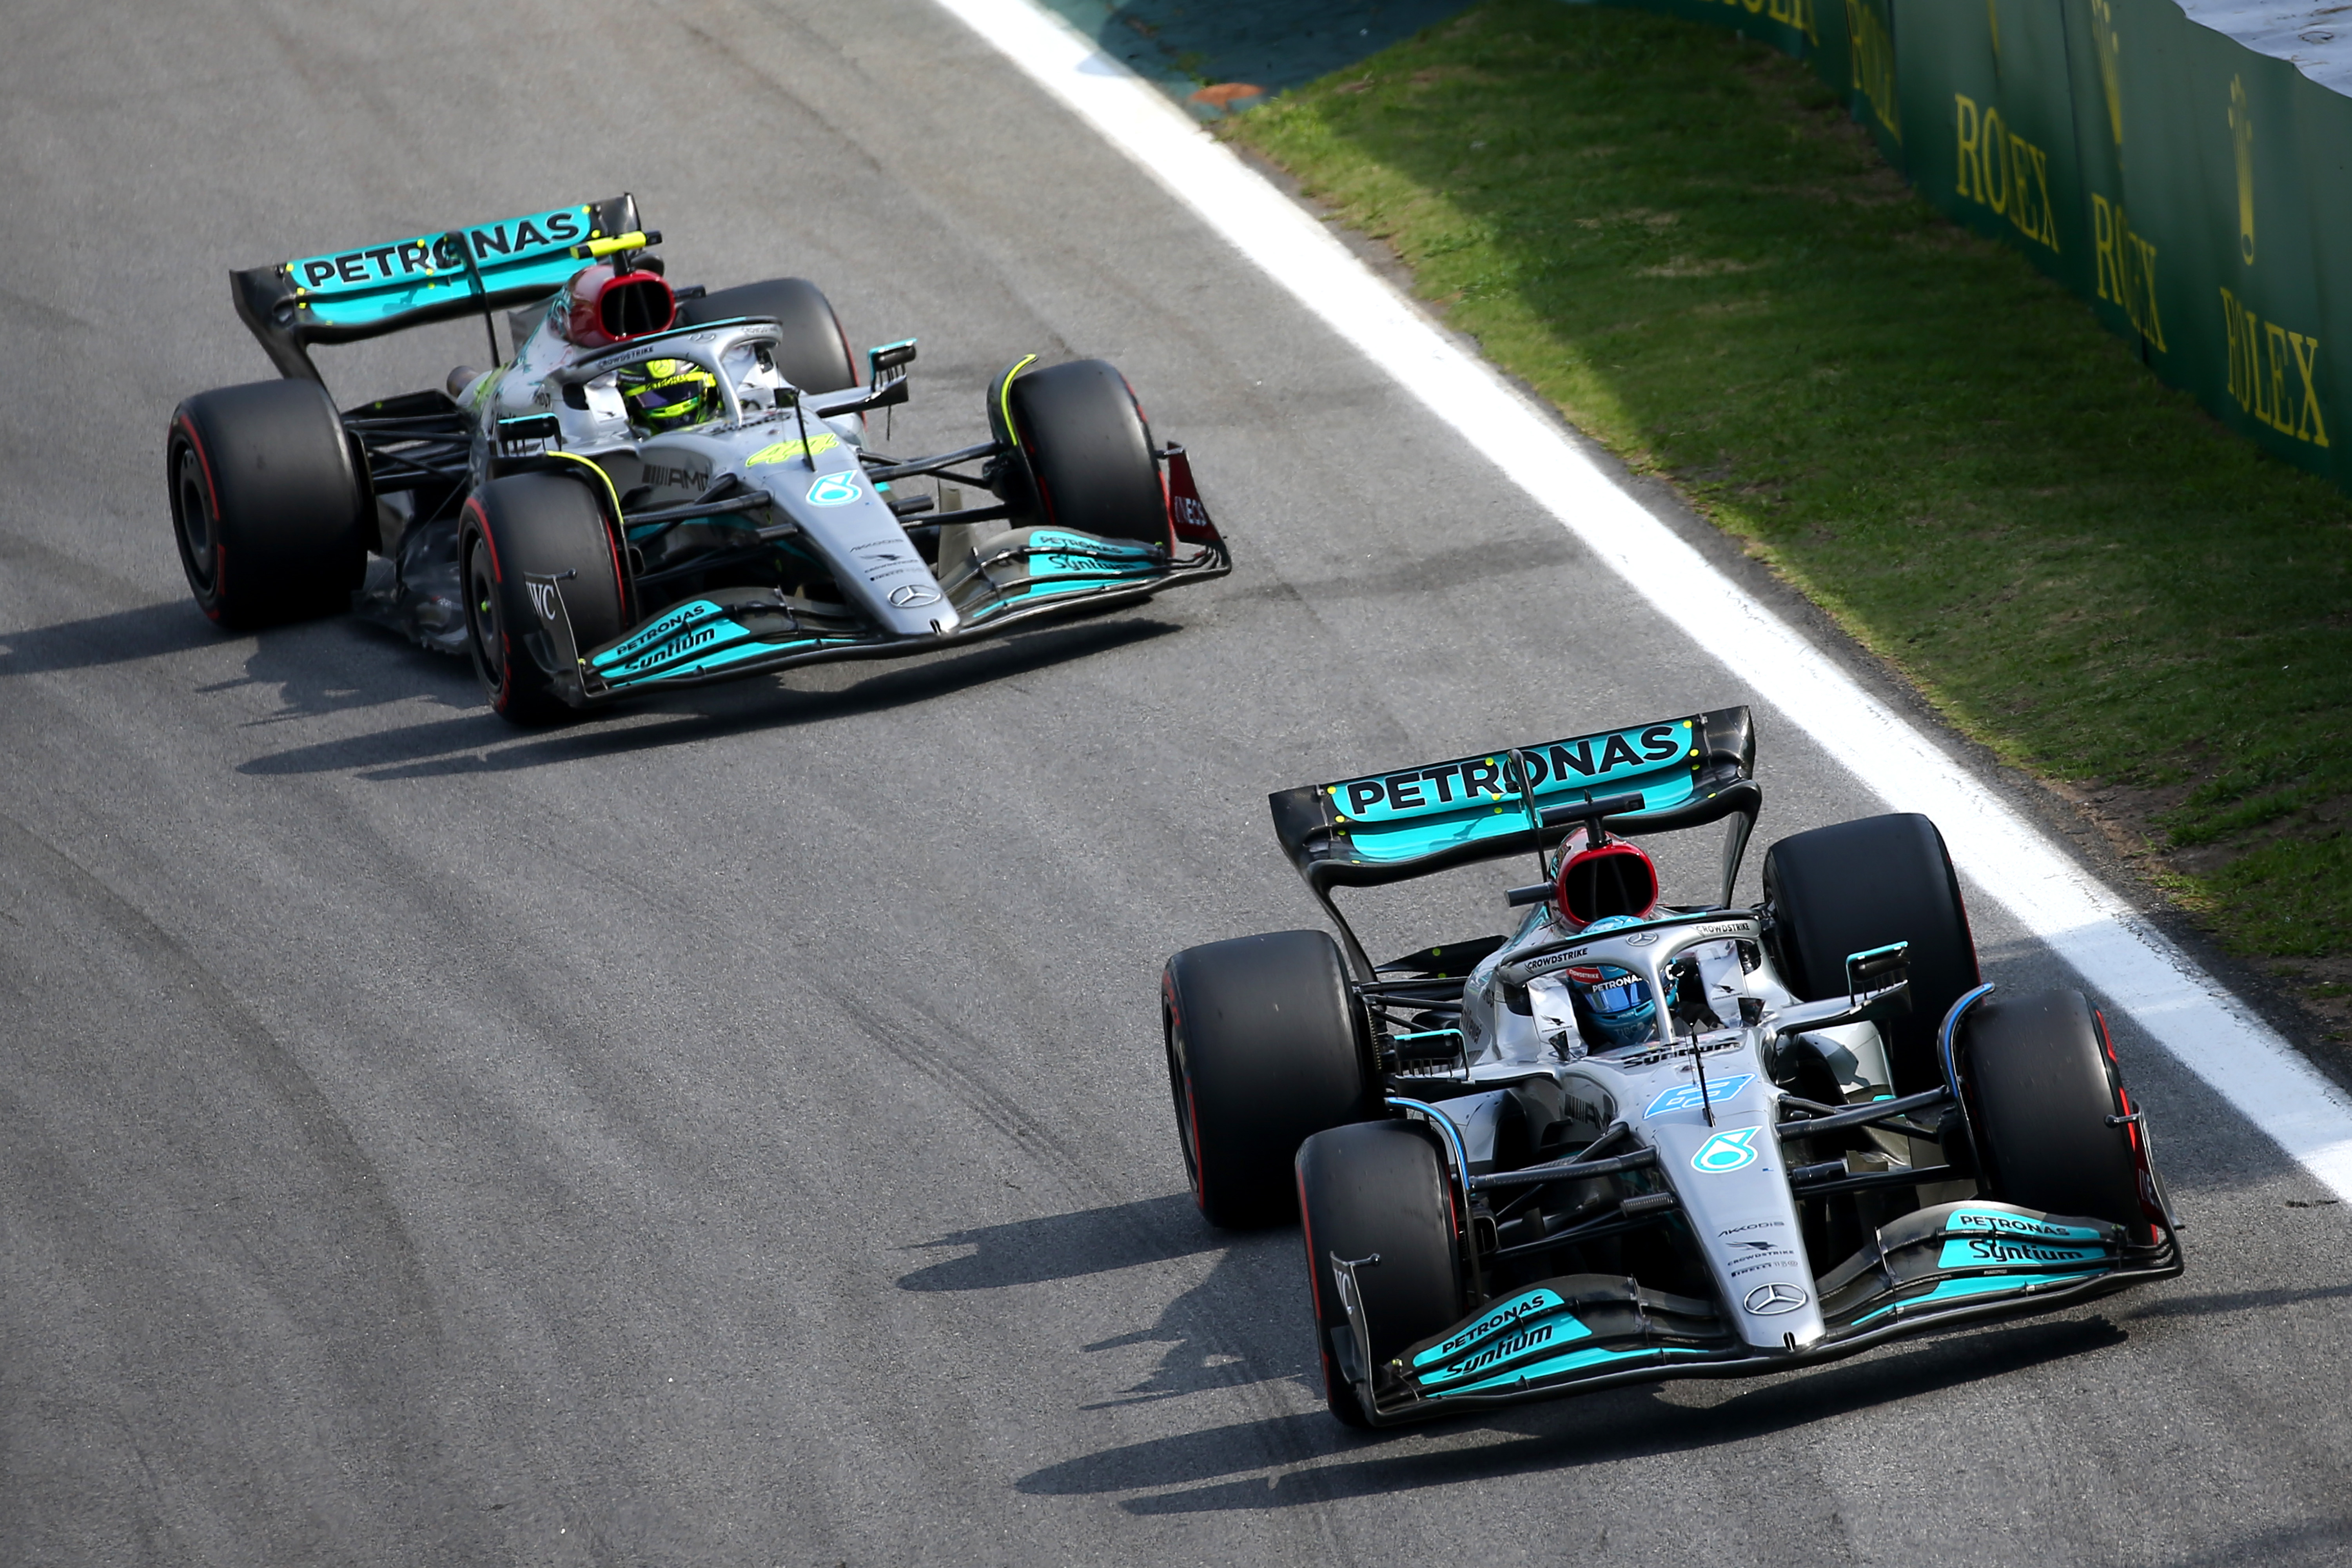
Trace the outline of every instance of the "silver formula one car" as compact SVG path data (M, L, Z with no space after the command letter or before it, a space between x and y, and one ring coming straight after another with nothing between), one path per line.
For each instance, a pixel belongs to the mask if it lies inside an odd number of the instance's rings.
M988 389L988 439L941 456L893 458L868 444L866 416L906 401L911 339L870 350L862 372L829 303L813 284L791 278L710 291L672 287L627 195L520 218L233 273L236 305L285 379L197 395L180 405L167 436L167 475L179 551L198 605L217 622L243 626L354 605L436 649L470 652L495 708L530 722L658 687L704 683L816 660L909 655L1225 574L1231 559L1199 496L1182 447L1156 446L1130 388L1108 363L1014 361ZM309 350L477 313L485 319L494 369L453 371L446 387L340 411L325 393ZM499 310L506 310L512 353L499 351Z
M1378 1425L1629 1381L1780 1371L1967 1320L2065 1306L2183 1268L2145 1115L2126 1090L2102 1016L2076 991L2006 994L1981 982L1967 915L1941 837L1925 816L1885 816L1792 835L1767 852L1761 907L1729 903L1760 803L1748 712L1736 708L1274 795L1276 831L1340 932L1295 931L1217 942L1177 953L1163 980L1166 1050L1181 1147L1197 1201L1213 1224L1251 1226L1301 1214L1328 1406L1342 1422ZM1513 853L1535 855L1543 876L1507 898L1528 912L1512 931L1371 963L1332 899L1337 888L1379 885ZM1663 905L1654 863L1625 837L1728 822L1720 886L1696 905Z

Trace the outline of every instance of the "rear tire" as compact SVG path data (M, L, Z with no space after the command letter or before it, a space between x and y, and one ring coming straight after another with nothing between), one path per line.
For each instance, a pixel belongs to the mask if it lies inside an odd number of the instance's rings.
M814 284L803 279L775 279L717 290L680 303L677 324L686 326L742 317L773 318L782 330L782 340L772 352L778 370L794 387L810 394L831 392L858 385L862 379L843 328L824 294Z
M1890 1068L1897 1095L1926 1091L1942 1084L1937 1037L1942 1018L1952 1004L1979 983L1977 957L1959 887L1940 834L1927 816L1896 813L1793 834L1771 846L1761 873L1765 895L1773 909L1775 960L1782 978L1801 1000L1821 1000L1847 994L1843 962L1849 954L1898 942L1909 942L1909 1013L1881 1026L1888 1038Z
M2090 1005L2079 991L2055 990L2013 996L1988 995L1964 1016L1955 1049L1984 1184L1995 1199L2040 1211L2108 1220L2135 1232L2144 1224L2137 1164L2127 1129L2106 1122L2124 1110L2118 1084Z
M340 416L322 387L307 380L282 380L215 390L185 399L173 415L167 439L167 480L178 550L194 595L205 616L226 627L249 627L342 611L364 576L367 551L363 479Z
M1374 1096L1356 1010L1336 943L1322 931L1297 931L1225 941L1184 950L1168 961L1163 982L1163 1022L1171 1084L1181 1146L1196 1202L1211 1224L1225 1227L1262 1226L1286 1219L1296 1198L1290 1164L1301 1142L1314 1133L1372 1114Z
M625 595L613 537L598 500L586 484L561 473L530 472L491 479L469 497L463 508L458 564L466 593L468 642L476 669L495 711L519 725L547 724L570 711L556 689L556 649L525 581L527 574L564 578L560 587L577 650L583 654L618 637L624 627Z
M1017 445L1023 462L1013 466L1029 493L1005 496L1019 510L1030 510L1045 525L1104 538L1168 545L1171 539L1168 505L1147 423L1130 388L1118 371L1104 360L1084 360L1015 374L992 401L991 416L1000 440L1009 437Z
M1377 1256L1380 1261L1360 1268L1356 1275L1375 1369L1412 1344L1446 1330L1463 1315L1463 1301L1448 1184L1432 1140L1401 1121L1385 1121L1344 1126L1318 1133L1300 1147L1295 1167L1328 1404L1333 1415L1349 1426L1368 1425L1360 1401L1343 1376L1332 1348L1332 1331L1349 1329L1330 1262L1332 1255L1351 1261Z

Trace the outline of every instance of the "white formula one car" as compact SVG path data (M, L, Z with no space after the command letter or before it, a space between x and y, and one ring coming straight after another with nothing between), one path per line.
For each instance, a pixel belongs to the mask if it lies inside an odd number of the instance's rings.
M866 416L906 401L912 339L869 350L862 372L829 302L811 282L786 278L717 290L671 287L629 195L232 274L236 307L284 379L201 393L180 405L167 436L167 479L178 549L198 606L222 625L249 626L352 607L440 651L470 653L494 708L516 721L539 721L659 687L708 683L819 660L908 656L1223 575L1231 557L1200 500L1183 447L1156 446L1131 389L1107 362L1014 360L987 391L988 439L944 455L894 458L868 445ZM446 386L339 411L309 352L478 312L488 325L492 369L452 371ZM498 348L498 310L505 310L511 353ZM938 480L938 494L908 493L916 480Z
M2143 1111L2126 1092L2103 1017L2079 992L2000 993L1981 981L1966 913L1942 837L1923 816L1885 816L1795 834L1768 850L1760 907L1732 908L1732 889L1760 803L1748 710L1733 708L1274 795L1276 833L1339 929L1239 938L1176 953L1164 973L1165 1046L1181 1143L1196 1199L1212 1223L1240 1226L1301 1215L1329 1407L1345 1423L1380 1425L1635 1380L1777 1372L1969 1320L2057 1309L2183 1268ZM1538 858L1543 878L1507 895L1526 914L1513 931L1370 963L1331 895L1516 852ZM1720 887L1698 904L1664 905L1654 864L1627 837L1728 822Z

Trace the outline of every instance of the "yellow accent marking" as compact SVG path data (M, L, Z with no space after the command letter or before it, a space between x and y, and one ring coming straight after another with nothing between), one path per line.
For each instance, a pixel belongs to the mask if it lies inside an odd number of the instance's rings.
M743 460L745 466L782 463L799 457L824 452L839 445L838 437L829 434L811 436L805 447L799 439L776 443L763 448Z
M632 231L628 233L600 239L593 238L584 245L572 247L575 257L584 252L589 258L599 258L621 250L644 247L648 244L644 231Z
M541 456L578 463L591 471L602 484L604 493L612 504L611 519L616 526L623 516L617 495L609 474L599 465L585 457L565 452L544 452Z
M999 387L1000 405L1006 431L1017 440L1017 435L1013 428L1013 422L1009 405L1009 390L1011 383L1021 371L1036 360L1038 356L1034 353L1022 358L1004 376Z

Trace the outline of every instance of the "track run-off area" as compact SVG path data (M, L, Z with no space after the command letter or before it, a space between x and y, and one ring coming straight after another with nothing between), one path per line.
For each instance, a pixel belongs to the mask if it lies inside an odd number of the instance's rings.
M492 7L199 3L141 17L26 0L0 60L14 249L0 307L16 358L0 437L0 1560L11 1563L1368 1562L2332 1563L2350 1552L2352 1159L2344 1100L1946 742L1665 500L1626 489L1291 203L1062 26L1013 0ZM1184 1196L1158 1039L1157 971L1178 946L1316 921L1265 821L1268 790L1737 701L1755 708L1770 837L1892 807L1935 816L1963 869L1989 980L2084 986L2106 1006L2186 1225L2184 1278L2067 1313L1976 1329L1776 1379L1627 1389L1367 1439L1322 1412L1297 1232L1213 1233ZM818 668L525 734L489 715L468 670L348 619L225 637L190 605L167 530L161 435L180 396L268 374L227 300L226 269L633 190L680 282L805 275L827 289L858 345L918 335L923 353L893 447L943 449L981 438L982 386L1018 354L1113 359L1193 464L1238 561L1232 578L1144 607L906 665ZM427 385L481 352L478 322L320 356L344 402ZM1496 929L1514 867L1398 894L1368 924L1394 949ZM1705 885L1713 836L1664 848L1670 896Z

